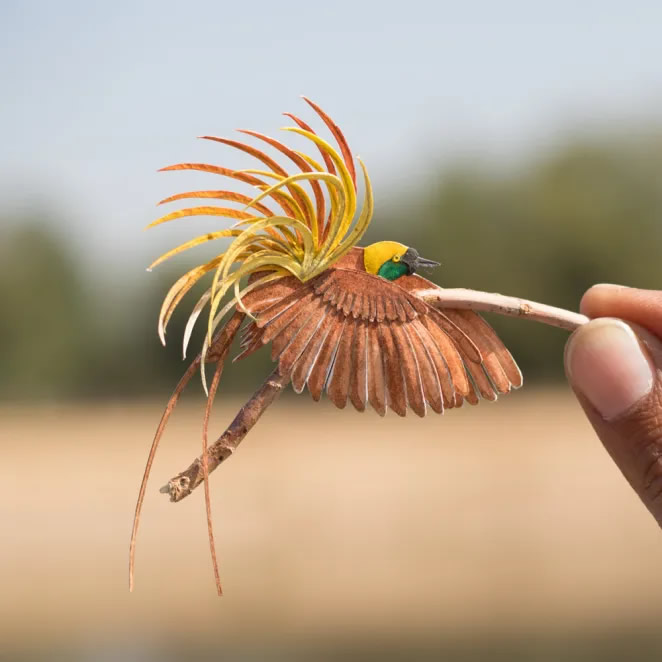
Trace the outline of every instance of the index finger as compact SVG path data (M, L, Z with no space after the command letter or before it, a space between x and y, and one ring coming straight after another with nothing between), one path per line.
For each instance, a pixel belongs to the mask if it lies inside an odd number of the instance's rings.
M639 289L616 285L600 284L592 287L584 295L580 304L580 311L591 318L604 317L615 317L634 322L646 328L657 336L662 338L662 291Z

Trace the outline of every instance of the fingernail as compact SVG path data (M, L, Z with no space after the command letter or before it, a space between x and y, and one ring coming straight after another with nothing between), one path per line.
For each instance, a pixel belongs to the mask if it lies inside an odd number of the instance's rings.
M612 419L622 414L634 405L651 391L654 381L654 370L632 329L620 320L602 318L589 323L574 334L569 343L566 352L566 364L569 376L575 388L584 394L605 419Z
M592 290L599 289L609 290L613 291L626 290L631 289L630 287L618 284L606 283L600 283L592 286L591 288Z

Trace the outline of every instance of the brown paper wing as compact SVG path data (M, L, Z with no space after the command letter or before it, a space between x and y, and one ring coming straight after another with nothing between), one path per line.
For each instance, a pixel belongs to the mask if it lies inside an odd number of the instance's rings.
M482 398L490 400L521 385L521 374L512 357L491 327L476 312L457 310L437 310L397 283L353 269L332 268L305 284L289 277L250 292L244 302L257 319L247 326L242 337L242 351L237 359L247 356L271 341L272 359L278 363L281 374L290 375L293 387L299 394L307 386L314 399L319 400L324 390L337 407L344 408L349 400L357 410L362 411L369 405L383 416L389 407L403 417L408 407L420 416L425 416L428 407L440 414L445 408L460 407L465 400L474 405Z

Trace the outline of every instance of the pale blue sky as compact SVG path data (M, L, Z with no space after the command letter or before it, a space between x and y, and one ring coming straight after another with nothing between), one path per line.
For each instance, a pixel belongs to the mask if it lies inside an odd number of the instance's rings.
M129 269L141 268L146 257L208 225L200 218L184 228L160 228L151 236L140 231L155 215L154 201L178 190L209 184L199 176L155 172L159 166L182 160L206 160L233 166L237 162L229 149L195 140L196 134L227 134L241 126L272 133L284 122L279 113L286 110L312 117L298 96L303 93L318 101L344 129L352 147L367 163L382 205L412 174L460 154L506 161L554 141L567 130L595 130L626 122L654 122L662 109L662 2L420 2L302 1L74 2L4 2L0 3L0 193L9 212L51 203L61 216L63 229L89 248L89 259L112 263L126 259Z

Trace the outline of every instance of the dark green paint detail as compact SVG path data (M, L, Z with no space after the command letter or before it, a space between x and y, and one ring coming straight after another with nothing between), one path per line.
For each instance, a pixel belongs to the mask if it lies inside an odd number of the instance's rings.
M393 281L408 273L408 266L401 261L399 262L394 262L393 260L389 260L382 265L378 271L378 275L388 280Z

